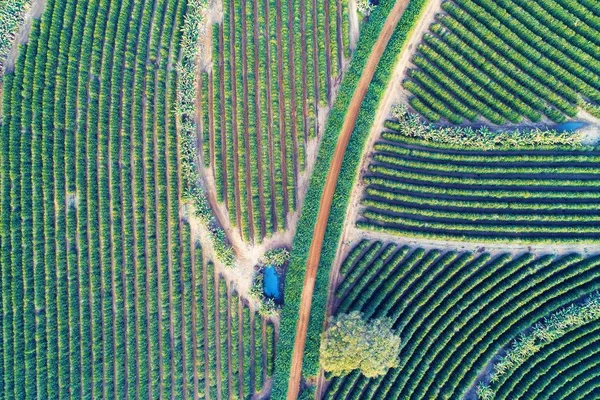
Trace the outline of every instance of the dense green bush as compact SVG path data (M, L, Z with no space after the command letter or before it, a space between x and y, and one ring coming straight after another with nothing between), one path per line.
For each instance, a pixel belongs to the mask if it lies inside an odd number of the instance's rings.
M11 49L11 47L20 27L24 23L25 16L31 5L31 0L10 0L0 4L0 77L5 73L5 64L7 56Z

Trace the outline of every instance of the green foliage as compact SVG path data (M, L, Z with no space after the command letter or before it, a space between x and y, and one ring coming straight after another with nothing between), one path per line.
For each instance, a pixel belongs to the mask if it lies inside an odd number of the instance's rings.
M1 3L0 6L0 78L4 73L6 59L18 31L24 21L27 12L31 5L31 0L8 0Z
M503 375L494 390L498 388L502 399L517 398L536 398L536 393L553 396L553 390L577 390L576 373L567 372L575 365L588 368L597 356L591 349L600 337L600 323L591 310L597 308L597 281L594 277L600 269L599 255L587 257L572 253L560 256L549 254L539 256L529 253L520 255L475 253L417 249L395 246L391 253L379 252L374 257L362 251L369 262L363 263L350 252L354 260L348 270L361 269L357 281L365 280L367 284L354 284L342 299L336 313L361 312L367 318L389 318L402 339L399 366L391 369L382 377L369 379L356 372L342 377L334 377L324 398L355 398L368 399L421 398L450 399L461 398L474 389L480 376L502 351L521 334L529 335L540 320L539 337L555 337L512 373ZM578 307L588 310L584 319L574 318ZM560 327L550 329L544 326Z
M442 2L444 13L437 16L437 20L424 35L413 61L417 69L409 71L409 78L403 86L415 96L410 99L411 107L431 122L437 122L441 116L453 124L461 124L464 117L474 122L480 115L493 124L500 125L507 121L519 123L523 116L534 122L540 122L542 115L557 123L576 115L578 105L585 109L594 110L600 100L599 92L600 68L594 55L600 50L600 44L597 40L597 20L588 16L593 14L591 6L567 2L558 5L549 0L523 3L513 0L458 0ZM583 17L582 24L572 22Z
M560 132L550 129L540 128L493 131L485 127L476 129L469 127L437 127L420 121L416 115L408 113L400 120L396 121L387 120L385 126L399 135L447 145L453 148L490 150L495 149L517 149L526 147L557 146L581 147L582 134L578 132Z
M182 30L182 54L181 61L177 64L178 78L177 103L177 113L181 121L179 132L183 195L194 206L194 213L207 228L218 260L224 265L230 267L234 266L235 259L232 248L228 242L225 233L218 223L213 214L204 190L202 186L197 163L196 134L195 108L196 90L196 78L198 71L197 53L200 48L198 44L202 33L207 4L205 0L195 0L188 3Z
M348 374L357 368L366 378L374 378L386 374L389 369L397 367L399 362L398 358L401 340L392 329L392 320L384 318L365 321L359 312L355 311L348 314L341 314L331 319L325 332L321 335L320 356L320 362L324 370L328 372L333 376L342 376Z
M271 265L279 268L283 266L290 258L290 254L288 250L284 248L276 248L278 249L273 249L266 252L262 258L263 264L266 265Z
M600 319L600 293L596 292L579 304L572 304L547 317L542 321L535 324L531 329L515 338L510 346L494 365L491 377L478 383L477 393L480 400L486 400L495 396L495 389L501 379L505 379L505 375L509 374L537 353L545 346L554 341L560 340L568 332L595 320Z
M316 218L327 173L348 106L364 67L387 16L393 5L393 1L382 1L375 9L362 29L359 41L348 70L344 76L338 95L330 111L317 160L303 207L292 249L291 258L286 277L285 304L281 319L281 331L278 343L276 374L271 398L278 399L284 398L289 377L291 354L293 349L297 318L304 278L306 261L312 239ZM405 40L419 16L426 2L422 0L412 0L408 5L380 61L357 118L357 122L346 152L334 196L336 200L333 204L324 239L324 243L338 243L350 194L356 178L357 168L366 138L374 118L372 110L377 109ZM326 303L328 280L330 269L336 250L335 246L324 246L315 285L315 295L313 299L306 344L303 370L306 375L316 375L319 367L319 334L322 329Z
M375 152L364 179L367 186L361 202L365 207L357 224L361 228L405 236L446 240L461 240L502 243L510 242L527 243L592 243L598 241L599 221L594 215L598 207L595 203L583 200L590 188L600 184L596 179L598 151L593 147L578 144L579 134L556 134L551 131L534 131L515 133L450 127L438 128L422 123L415 115L405 114L399 122L388 121L387 126L396 130L382 133L382 140L375 144Z

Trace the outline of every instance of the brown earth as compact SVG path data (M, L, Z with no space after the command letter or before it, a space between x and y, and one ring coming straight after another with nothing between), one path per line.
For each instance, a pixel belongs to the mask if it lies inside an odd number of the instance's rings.
M294 400L298 397L300 382L302 374L302 364L315 280L321 253L325 231L331 208L334 193L346 149L357 119L358 112L365 96L379 61L395 28L398 23L403 12L408 4L408 0L398 0L391 11L373 48L349 106L347 114L340 133L321 199L319 211L307 262L304 286L302 294L291 366L287 395L288 400Z

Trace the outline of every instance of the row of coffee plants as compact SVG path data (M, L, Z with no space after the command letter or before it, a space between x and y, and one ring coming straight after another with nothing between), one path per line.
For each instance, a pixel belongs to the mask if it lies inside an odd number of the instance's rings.
M208 115L201 127L204 164L212 168L218 200L226 205L232 223L237 226L245 240L258 241L286 227L288 213L296 209L299 176L305 169L306 145L309 139L315 136L318 129L318 114L324 112L319 107L332 102L332 83L339 77L349 38L343 35L345 22L338 18L348 6L345 2L334 0L267 0L260 2L234 0L223 2L223 23L212 25L212 71L202 80L203 94L202 115Z
M206 318L205 329L197 333L206 338L201 344L199 360L206 361L206 376L202 370L201 375L206 377L199 386L200 394L212 398L250 398L263 390L264 383L272 376L274 342L275 341L273 323L257 314L236 291L232 282L227 282L225 278L215 271L214 265L210 262L206 266L204 278L206 282L205 288L207 293L205 306L198 304L198 314Z
M306 197L292 248L290 263L286 275L285 306L282 313L273 391L274 398L284 398L288 386L291 356L294 345L297 317L304 280L306 262L312 239L320 202L329 167L350 102L367 61L389 13L394 5L394 1L381 1L369 17L368 23L364 25L357 45L335 101L330 111L319 152ZM388 84L404 43L425 5L426 0L410 0L380 60L356 120L355 128L347 148L337 184L325 238L325 243L338 243L341 234L351 190L356 179L358 163L375 115L372 110L376 109ZM325 313L329 273L336 251L336 246L324 246L317 275L304 355L303 370L305 376L314 376L319 372L319 335L322 329Z
M520 138L511 133L496 134L468 129L434 128L409 118L412 122L387 123L400 131L384 132L380 141L375 144L369 171L363 179L367 186L361 203L364 207L358 224L361 228L386 232L403 236L450 240L535 243L575 242L590 243L600 240L600 225L596 216L599 205L596 187L600 184L600 171L597 167L598 150L585 146L559 147L544 144L569 144L573 136L554 136L550 133L531 132ZM455 144L445 144L451 137L455 139ZM533 145L541 145L541 149L532 151ZM446 132L450 133L449 138L443 138ZM404 136L408 131L413 137Z
M581 348L581 342L577 342L583 335L594 339L594 332L600 321L600 295L596 292L579 304L573 304L545 318L530 329L513 340L510 346L493 366L493 371L489 377L485 375L477 388L477 394L480 399L504 398L509 396L523 397L523 391L511 395L509 385L502 390L502 386L510 379L513 387L518 382L519 374L523 374L522 366L527 363L527 370L532 370L532 362L535 367L538 379L523 381L519 388L525 388L535 385L541 390L543 385L537 385L537 380L546 373L551 365L548 357L555 358L560 349L566 349L572 353Z
M327 383L325 398L363 399L430 398L442 399L461 398L473 387L480 371L519 334L546 316L560 311L565 305L578 301L596 290L599 280L596 275L600 269L600 256L586 257L577 254L536 256L530 253L518 255L444 251L362 241L348 254L335 284L337 296L332 297L334 313L346 313L354 310L361 311L367 318L390 317L401 339L400 365L378 378L366 378L356 371ZM564 379L565 388L578 389L579 381ZM600 341L600 329L588 331Z
M7 58L19 29L24 22L25 16L31 5L31 0L9 0L0 4L0 76L4 74Z
M481 117L494 124L500 125L508 121L518 124L524 117L536 123L544 116L553 121L560 122L576 114L578 105L591 110L600 103L600 69L597 56L600 46L598 39L600 29L593 11L595 6L573 2L557 3L549 0L524 3L512 0L449 0L442 3L444 12L424 35L413 62L418 69L409 72L409 79L404 82L404 87L414 95L411 106L423 116L435 123L442 117L454 124L461 124L464 120L475 121Z
M182 187L180 174L177 99L178 78L172 65L179 59L185 1L167 1L49 0L41 20L33 22L29 43L21 48L14 72L5 76L4 109L0 158L1 204L0 256L2 268L1 398L110 398L159 397L192 398L198 390L199 356L194 339L199 327L196 306L204 304L198 245L194 246L190 228L179 212Z

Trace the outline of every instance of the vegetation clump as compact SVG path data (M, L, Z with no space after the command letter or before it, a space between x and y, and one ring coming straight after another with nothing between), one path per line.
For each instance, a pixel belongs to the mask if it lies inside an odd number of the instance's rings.
M380 318L366 321L359 312L355 311L346 314L342 314L331 319L329 326L321 336L320 355L320 361L323 368L333 376L345 376L354 370L358 370L368 378L372 378L383 375L390 369L398 366L401 339L392 329L393 322L388 318Z
M197 160L195 108L196 80L198 65L196 58L199 47L198 42L202 33L207 4L205 0L194 0L189 2L182 30L182 56L177 65L178 74L177 113L181 120L180 131L179 129L183 194L185 198L193 204L195 214L207 228L218 260L227 267L233 267L235 262L233 250L227 240L226 235L214 216L201 183Z
M4 74L5 68L5 62L10 50L16 34L19 28L23 23L26 14L31 4L31 0L8 0L2 2L0 5L0 76Z
M266 252L263 257L263 263L266 265L271 265L277 268L281 267L290 259L290 254L288 250L284 248L276 248L278 249L273 249Z

